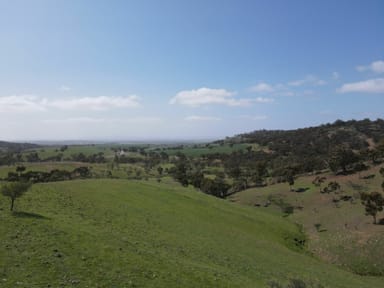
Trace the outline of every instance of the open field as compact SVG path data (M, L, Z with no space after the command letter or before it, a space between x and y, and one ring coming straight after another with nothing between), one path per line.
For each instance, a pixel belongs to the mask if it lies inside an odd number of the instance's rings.
M297 278L321 284L325 287L379 287L383 278L361 277L320 262L295 245L294 238L301 240L303 236L296 226L284 218L249 207L244 207L202 194L192 189L181 187L169 180L162 183L147 181L142 182L122 180L83 180L34 185L33 189L16 203L17 212L13 215L8 212L8 200L1 196L0 207L1 228L0 273L3 287L136 287L268 287L266 282L273 280L285 283L288 278Z

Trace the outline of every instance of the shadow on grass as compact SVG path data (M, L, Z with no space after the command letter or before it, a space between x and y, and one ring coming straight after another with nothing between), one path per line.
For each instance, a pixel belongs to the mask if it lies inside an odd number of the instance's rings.
M22 218L26 218L43 219L48 220L49 218L39 214L26 212L19 211L16 211L12 212L12 214L14 217Z
M294 192L301 193L305 192L311 188L307 187L304 187L306 188L300 187L302 188L298 188L294 190Z

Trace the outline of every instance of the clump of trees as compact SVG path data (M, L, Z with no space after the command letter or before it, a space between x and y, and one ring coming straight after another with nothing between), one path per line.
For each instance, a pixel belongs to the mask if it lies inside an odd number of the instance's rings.
M85 166L78 167L71 171L56 169L51 170L50 172L38 171L28 171L23 173L21 172L26 170L24 166L17 166L16 169L17 172L9 172L7 177L4 180L12 182L21 182L40 183L60 181L64 181L68 180L90 178L92 175L90 168Z

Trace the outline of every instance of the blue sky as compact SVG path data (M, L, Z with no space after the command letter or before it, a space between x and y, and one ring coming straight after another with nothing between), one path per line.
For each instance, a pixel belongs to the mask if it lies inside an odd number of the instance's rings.
M384 118L384 1L363 0L359 1L327 1L189 0L92 1L80 0L0 0L0 140L63 140L68 139L103 140L194 139L212 139L260 129L290 129L316 125L341 119Z

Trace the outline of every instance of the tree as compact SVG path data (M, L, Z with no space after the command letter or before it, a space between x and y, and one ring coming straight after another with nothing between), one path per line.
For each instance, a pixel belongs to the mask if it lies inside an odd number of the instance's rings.
M321 191L321 187L322 183L326 180L326 177L322 176L317 176L312 182L314 185L319 187L320 193Z
M361 197L362 203L365 207L365 214L368 215L372 216L374 220L373 224L377 224L377 213L383 210L384 203L384 199L382 195L378 192L364 193L366 192L362 193L361 192Z
M159 175L161 176L163 173L163 169L164 171L163 167L159 166L157 169Z
M17 166L16 168L16 172L18 173L19 177L23 171L24 172L26 169L26 167L22 165L21 166Z
M31 186L31 182L10 182L12 183L4 184L1 188L1 192L4 196L9 197L10 197L11 201L11 203L10 210L13 211L14 206L14 202L17 198L21 197L24 193L28 191Z
M290 187L290 191L293 191L292 186L293 186L295 182L294 181L294 172L292 168L289 168L284 171L285 181L288 182L288 183Z

